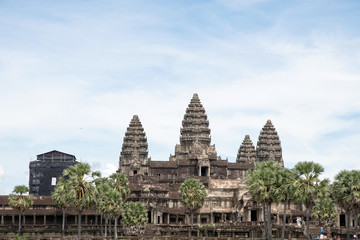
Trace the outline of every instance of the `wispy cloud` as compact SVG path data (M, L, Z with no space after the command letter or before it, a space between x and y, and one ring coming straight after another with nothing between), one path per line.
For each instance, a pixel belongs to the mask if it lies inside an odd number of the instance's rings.
M300 160L314 160L324 165L328 176L333 176L339 168L339 160L346 166L354 166L359 136L355 109L359 109L360 101L357 91L360 87L360 35L356 23L359 15L356 1L345 3L254 1L225 1L157 4L144 1L122 2L117 1L65 4L40 2L32 6L22 0L16 7L9 2L0 11L0 29L4 36L0 40L0 110L3 114L0 123L0 158L9 160L1 163L4 171L0 191L7 194L15 184L28 184L15 173L27 171L29 161L38 154L55 149L74 154L80 160L92 163L93 167L109 174L116 169L125 131L133 115L139 115L149 140L149 153L153 160L167 160L178 142L183 115L193 93L198 92L209 118L213 142L221 156L233 161L245 134L249 133L254 144L266 119L272 119L282 142L285 164L288 168Z

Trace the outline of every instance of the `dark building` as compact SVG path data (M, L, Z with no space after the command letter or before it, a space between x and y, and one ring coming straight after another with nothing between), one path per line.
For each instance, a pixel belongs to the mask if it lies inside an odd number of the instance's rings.
M37 155L37 160L31 161L29 165L30 173L29 186L31 194L45 196L49 196L53 190L58 178L62 175L63 170L77 163L75 156L54 150L49 152Z

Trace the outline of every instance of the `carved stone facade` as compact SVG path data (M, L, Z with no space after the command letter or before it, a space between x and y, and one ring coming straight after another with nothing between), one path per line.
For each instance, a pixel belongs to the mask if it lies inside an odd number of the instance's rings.
M238 151L236 163L229 162L217 155L215 145L211 145L209 122L204 108L200 101L199 96L195 92L186 110L180 131L180 144L175 145L175 154L170 156L169 161L152 161L148 156L148 147L144 130L137 116L133 117L127 130L120 156L118 172L128 175L132 192L130 199L136 201L143 201L148 208L151 223L170 223L188 222L185 216L185 210L181 204L178 192L178 188L183 181L189 178L197 178L206 186L208 194L204 205L198 212L198 216L195 222L202 223L218 223L222 221L262 221L261 207L251 199L244 182L246 176L246 172L253 169L255 162L272 160L283 164L280 140L270 120L267 121L260 134L256 150L249 136L247 134Z

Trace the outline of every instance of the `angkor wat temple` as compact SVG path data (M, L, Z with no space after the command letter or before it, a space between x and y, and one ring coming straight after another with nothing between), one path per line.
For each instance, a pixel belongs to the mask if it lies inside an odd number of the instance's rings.
M166 161L153 161L148 155L148 144L146 134L138 116L134 115L125 134L120 155L118 172L126 174L130 182L131 193L128 201L142 201L148 209L148 229L146 234L159 236L164 235L188 236L188 234L202 236L251 237L261 237L264 231L262 223L263 219L262 206L251 197L244 182L247 171L251 171L254 167L254 163L262 161L275 161L284 166L281 143L277 132L271 121L267 120L258 137L256 149L248 134L238 148L236 162L231 162L218 156L214 145L212 145L208 118L197 94L194 94L186 110L180 132L180 143L176 144L174 154ZM51 200L49 196L37 196L33 207L26 211L23 219L24 229L36 229L41 232L60 232L62 212ZM203 225L209 225L213 227L193 232L189 226L189 220L181 203L178 190L182 182L189 178L197 178L206 186L207 194L205 204L195 215L194 222ZM304 216L304 209L300 206L289 204L286 210L287 218L286 236L296 237L304 236L304 227L296 227L296 218ZM11 226L16 227L17 219L17 212L11 209L7 204L7 196L0 196L1 230L12 229ZM83 211L83 229L90 234L98 232L100 223L100 216L92 209ZM283 204L272 206L273 231L274 237L279 237L283 214ZM68 210L66 224L68 233L76 232L77 216L75 211ZM345 234L345 215L339 210L339 217L331 232L338 234Z
M270 160L278 162L283 165L281 142L272 122L268 120L260 133L256 150L248 134L244 139L238 150L236 162L229 162L217 155L215 145L211 145L211 138L208 118L197 94L194 94L186 110L180 132L180 144L175 145L175 154L171 155L168 161L153 161L148 156L148 144L144 129L137 115L133 116L125 135L120 156L118 172L126 174L131 184L131 199L144 202L148 206L151 222L160 224L165 223L169 224L182 222L189 223L184 214L185 210L180 203L178 188L183 181L189 178L197 178L207 187L208 196L204 206L199 211L197 217L197 223L217 223L223 221L257 221L261 219L261 208L251 200L244 183L246 172L254 168L254 163L258 161L266 161Z

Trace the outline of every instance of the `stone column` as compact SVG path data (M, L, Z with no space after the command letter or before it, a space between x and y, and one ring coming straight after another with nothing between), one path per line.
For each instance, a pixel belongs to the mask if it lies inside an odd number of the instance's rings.
M12 215L12 223L14 226L15 222L15 215Z
M170 213L167 213L167 224L170 224Z
M98 223L98 215L95 215L95 223L94 223L97 227Z
M85 215L85 225L89 224L88 223L88 215Z
M212 211L210 214L210 223L213 224L214 224L214 216Z
M4 225L4 217L5 216L1 215L1 225Z
M33 214L33 225L36 225L36 216L37 215Z
M200 212L197 217L197 223L200 224L201 224L201 219Z
M46 215L44 215L43 221L44 219L43 224L46 225Z

